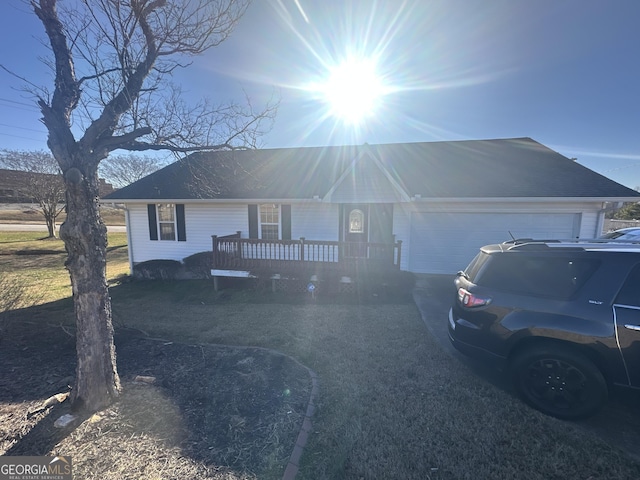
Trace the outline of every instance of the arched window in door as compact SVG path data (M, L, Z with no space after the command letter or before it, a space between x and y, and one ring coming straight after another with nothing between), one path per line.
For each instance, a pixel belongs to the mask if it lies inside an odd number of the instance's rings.
M355 209L350 211L349 218L349 233L364 233L364 214L362 210L358 209Z

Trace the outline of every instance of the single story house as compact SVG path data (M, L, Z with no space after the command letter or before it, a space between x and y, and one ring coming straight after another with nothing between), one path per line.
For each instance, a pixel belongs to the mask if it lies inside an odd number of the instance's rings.
M223 151L192 154L108 196L103 200L125 204L131 266L153 259L181 260L197 252L214 251L213 273L220 276L255 269L250 260L268 261L274 275L289 261L337 264L350 258L383 258L394 268L417 273L454 273L466 266L482 245L501 242L513 238L594 238L601 235L605 213L627 201L640 201L640 194L599 174L529 138L505 139Z

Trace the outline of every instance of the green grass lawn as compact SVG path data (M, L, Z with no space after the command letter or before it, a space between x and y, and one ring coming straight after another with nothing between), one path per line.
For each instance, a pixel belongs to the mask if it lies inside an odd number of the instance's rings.
M23 306L50 302L71 296L71 286L69 276L64 266L66 255L64 244L61 239L44 239L45 234L41 232L0 232L0 273L8 284L23 286L26 290ZM107 270L107 279L112 280L129 273L126 233L109 233L108 237Z
M0 209L0 223L13 224L40 224L45 225L44 217L35 205L30 206L18 204L6 204L4 208ZM100 209L102 220L108 225L125 225L124 210L102 205ZM63 210L57 218L57 225L63 222L66 216Z
M267 347L292 356L319 374L320 391L311 435L303 456L298 479L566 479L640 479L640 463L575 425L543 415L471 372L469 368L446 354L426 329L414 304L409 301L390 303L371 298L363 302L324 299L312 300L307 296L236 290L214 291L210 281L150 282L122 283L111 288L115 329L136 328L149 336L191 344L205 343ZM52 287L48 302L68 296L68 276L63 267L64 255L60 242L36 240L37 234L0 234L0 272L17 274L32 288ZM31 321L72 325L71 304L67 302L56 308L44 304L29 310ZM127 262L124 234L110 234L109 271L112 278L122 273ZM32 254L39 250L50 250L56 253Z

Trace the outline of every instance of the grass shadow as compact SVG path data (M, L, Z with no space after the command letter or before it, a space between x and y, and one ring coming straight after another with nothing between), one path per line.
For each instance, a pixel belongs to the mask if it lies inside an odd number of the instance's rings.
M27 243L38 241L58 240L60 239L55 237L51 237L47 236L35 238L28 238L17 240L0 240L0 244L6 244Z
M30 249L26 250L19 250L14 252L15 255L23 255L21 256L28 255L36 256L45 255L54 255L65 254L65 252L59 250L39 249Z
M37 417L37 422L6 451L2 455L11 456L47 456L52 454L49 452L55 452L57 446L72 434L76 428L90 416L78 416L74 422L65 428L56 428L54 425L55 421L63 415L71 414L70 407L66 401L61 404L46 408L33 415Z

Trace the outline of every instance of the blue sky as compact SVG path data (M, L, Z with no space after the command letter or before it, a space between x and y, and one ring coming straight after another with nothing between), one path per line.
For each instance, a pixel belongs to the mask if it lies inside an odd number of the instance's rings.
M280 147L524 137L530 137L604 175L632 188L640 186L640 5L637 0L483 0L392 0L388 1L308 0L256 0L229 40L195 60L190 67L174 76L192 98L207 96L218 102L243 99L243 89L258 106L276 90L282 101L274 127L262 140L265 147ZM328 69L351 55L377 58L377 70L388 90L369 119L355 126L328 115L326 102L305 87L326 77ZM45 38L38 20L21 0L0 1L0 64L39 85L51 85L51 77L38 58L47 54L36 38ZM46 134L32 99L17 89L22 82L0 70L0 149L46 149Z

